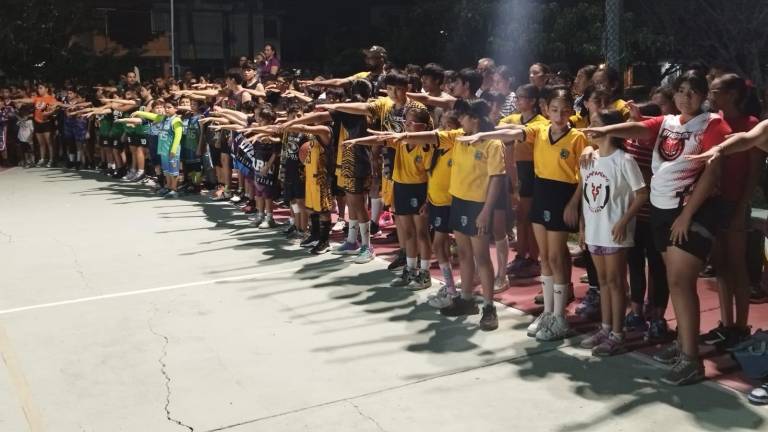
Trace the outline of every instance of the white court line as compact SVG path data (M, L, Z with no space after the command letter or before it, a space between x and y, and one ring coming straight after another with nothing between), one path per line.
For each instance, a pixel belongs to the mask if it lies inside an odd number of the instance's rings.
M73 304L137 295L174 290L184 288L213 284L223 282L250 279L257 277L297 271L301 269L301 267L299 267L285 269L223 278L193 282L162 287L102 295L48 303L21 307L3 310L0 310L0 315L5 315L13 313Z

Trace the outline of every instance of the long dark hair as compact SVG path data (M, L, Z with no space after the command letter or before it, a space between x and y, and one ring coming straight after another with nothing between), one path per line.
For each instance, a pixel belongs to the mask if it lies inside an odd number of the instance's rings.
M467 110L464 114L472 118L478 119L479 121L478 132L487 132L495 130L495 125L491 121L489 116L491 111L490 105L484 99L476 99L468 102Z
M540 114L540 108L539 104L540 92L539 88L532 84L528 83L520 86L516 89L516 95L519 97L523 97L530 98L534 100L533 108L534 116Z
M603 109L594 114L599 118L603 126L624 123L624 119L622 115L619 111L612 109ZM625 139L618 137L609 137L611 145L621 150L625 150Z

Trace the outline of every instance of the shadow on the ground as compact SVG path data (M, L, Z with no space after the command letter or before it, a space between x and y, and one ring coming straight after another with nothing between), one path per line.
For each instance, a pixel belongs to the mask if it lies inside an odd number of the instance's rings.
M157 232L163 234L201 229L221 231L222 239L202 243L206 248L180 254L185 256L208 253L226 249L261 249L264 257L255 261L252 267L223 268L209 273L220 274L256 267L260 264L296 263L301 268L289 277L305 282L300 286L283 290L278 287L286 276L258 277L259 287L244 289L251 292L246 299L257 301L283 294L308 290L324 290L327 295L323 301L286 306L284 312L292 318L317 326L316 334L337 333L341 342L343 332L351 328L369 327L372 335L365 340L318 347L314 351L335 354L330 362L341 364L404 351L418 355L423 353L450 354L476 352L477 359L465 368L438 372L434 375L415 375L404 377L413 380L421 380L491 365L509 366L512 373L525 380L545 380L564 375L572 384L570 391L584 399L605 401L605 411L585 422L565 422L558 430L564 432L582 431L615 421L617 417L653 404L663 403L689 413L692 420L702 429L716 431L740 428L758 430L765 428L765 419L744 405L741 395L708 385L697 385L683 388L665 387L657 382L663 371L634 359L618 357L599 360L583 356L565 354L560 350L572 341L542 344L527 339L498 350L484 349L474 341L480 331L477 321L480 316L448 318L418 299L412 291L387 286L395 274L386 270L350 275L341 273L354 264L343 258L316 257L286 241L276 232L256 230L248 224L245 216L231 205L213 202L199 195L184 196L176 200L165 200L154 195L145 186L120 182L96 173L84 171L51 170L42 175L52 182L87 179L99 182L99 186L78 193L82 195L103 195L108 202L119 205L156 200L161 217L170 219L202 217L212 224L208 227ZM401 334L376 335L376 326L386 321L404 323ZM527 328L527 319L500 323L519 332ZM349 350L361 346L382 348L360 355L346 354ZM340 310L349 312L347 316L337 314Z

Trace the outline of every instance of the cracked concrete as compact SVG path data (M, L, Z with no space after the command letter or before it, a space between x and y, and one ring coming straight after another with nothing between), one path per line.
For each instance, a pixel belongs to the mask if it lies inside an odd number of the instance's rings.
M351 401L347 402L352 405L361 416L371 421L376 426L379 431L386 432L384 428L382 428L380 424L372 417L371 416L366 414L362 411L358 405Z
M185 198L174 206L141 191L140 186L108 183L94 174L41 169L4 172L0 203L7 201L6 191L19 191L13 206L0 212L0 225L14 243L0 242L4 266L0 316L25 374L31 400L39 408L45 424L55 425L55 432L95 431L362 432L421 432L438 429L443 432L531 430L536 431L751 431L768 429L766 410L750 407L742 396L706 384L676 389L657 384L663 370L624 355L600 360L565 344L539 344L524 335L530 317L499 307L500 329L489 333L478 331L477 316L448 320L423 304L424 296L386 287L392 276L379 261L357 266L332 255L313 257L274 234L250 229L245 218L226 205ZM0 371L0 431L17 431L25 419L4 371ZM71 259L61 257L66 248L48 247L53 237L70 246L94 290L120 296L92 299ZM190 208L199 211L199 218L166 218L176 207L188 217ZM174 291L146 289L197 282ZM112 247L104 254L104 233L109 233ZM54 305L14 312L15 307ZM50 219L50 207L57 208L57 218ZM221 278L258 275L234 281Z
M171 388L171 378L167 371L167 365L165 361L168 353L169 338L163 334L156 331L153 327L152 322L152 318L149 319L148 325L150 332L163 339L162 353L157 362L161 365L161 373L165 381L165 385L166 393L164 409L167 420L180 426L192 432L194 432L194 428L177 419L172 416L170 407L171 405L171 397L172 393Z
M74 247L68 243L65 242L56 237L52 238L58 243L70 250L73 261L74 266L73 270L77 273L85 286L89 292L93 292L93 288L90 283L84 272L81 264L78 258L78 254Z

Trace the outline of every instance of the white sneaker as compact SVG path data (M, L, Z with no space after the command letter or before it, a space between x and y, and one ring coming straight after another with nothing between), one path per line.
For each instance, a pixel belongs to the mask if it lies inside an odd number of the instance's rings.
M448 286L443 285L436 294L429 296L427 303L431 306L435 308L440 309L447 307L451 305L453 301L453 296L448 291Z
M360 252L360 247L357 242L353 243L349 243L348 241L344 241L344 242L334 247L331 252L334 255L356 255Z
M120 179L123 181L133 181L134 177L135 179L136 172L132 170Z
M258 227L261 229L269 229L274 228L278 226L277 224L272 217L265 217Z
M43 167L45 163L45 160L44 159L40 159L36 164L36 166L41 167Z
M541 328L536 334L536 339L539 341L550 341L561 340L567 337L570 331L570 327L564 316L560 315L556 315L551 318L548 326Z
M413 274L409 283L406 287L409 290L414 291L426 289L431 287L431 277L429 271L425 270L419 270Z
M253 215L248 217L251 222L251 224L255 226L260 228L262 223L264 222L264 216L262 215ZM250 218L253 217L253 219Z
M370 262L375 258L375 254L373 250L370 246L366 245L362 245L359 250L358 254L353 260L354 263L359 264L364 264Z
M530 337L535 338L538 332L548 324L551 319L552 315L550 312L544 312L537 317L527 328L527 335Z
M493 292L494 294L498 294L503 292L509 289L509 284L508 280L506 276L500 276L502 277L497 277L494 282L494 288Z
M335 232L343 231L345 225L345 221L341 220L338 220L334 225L332 228L332 231Z

